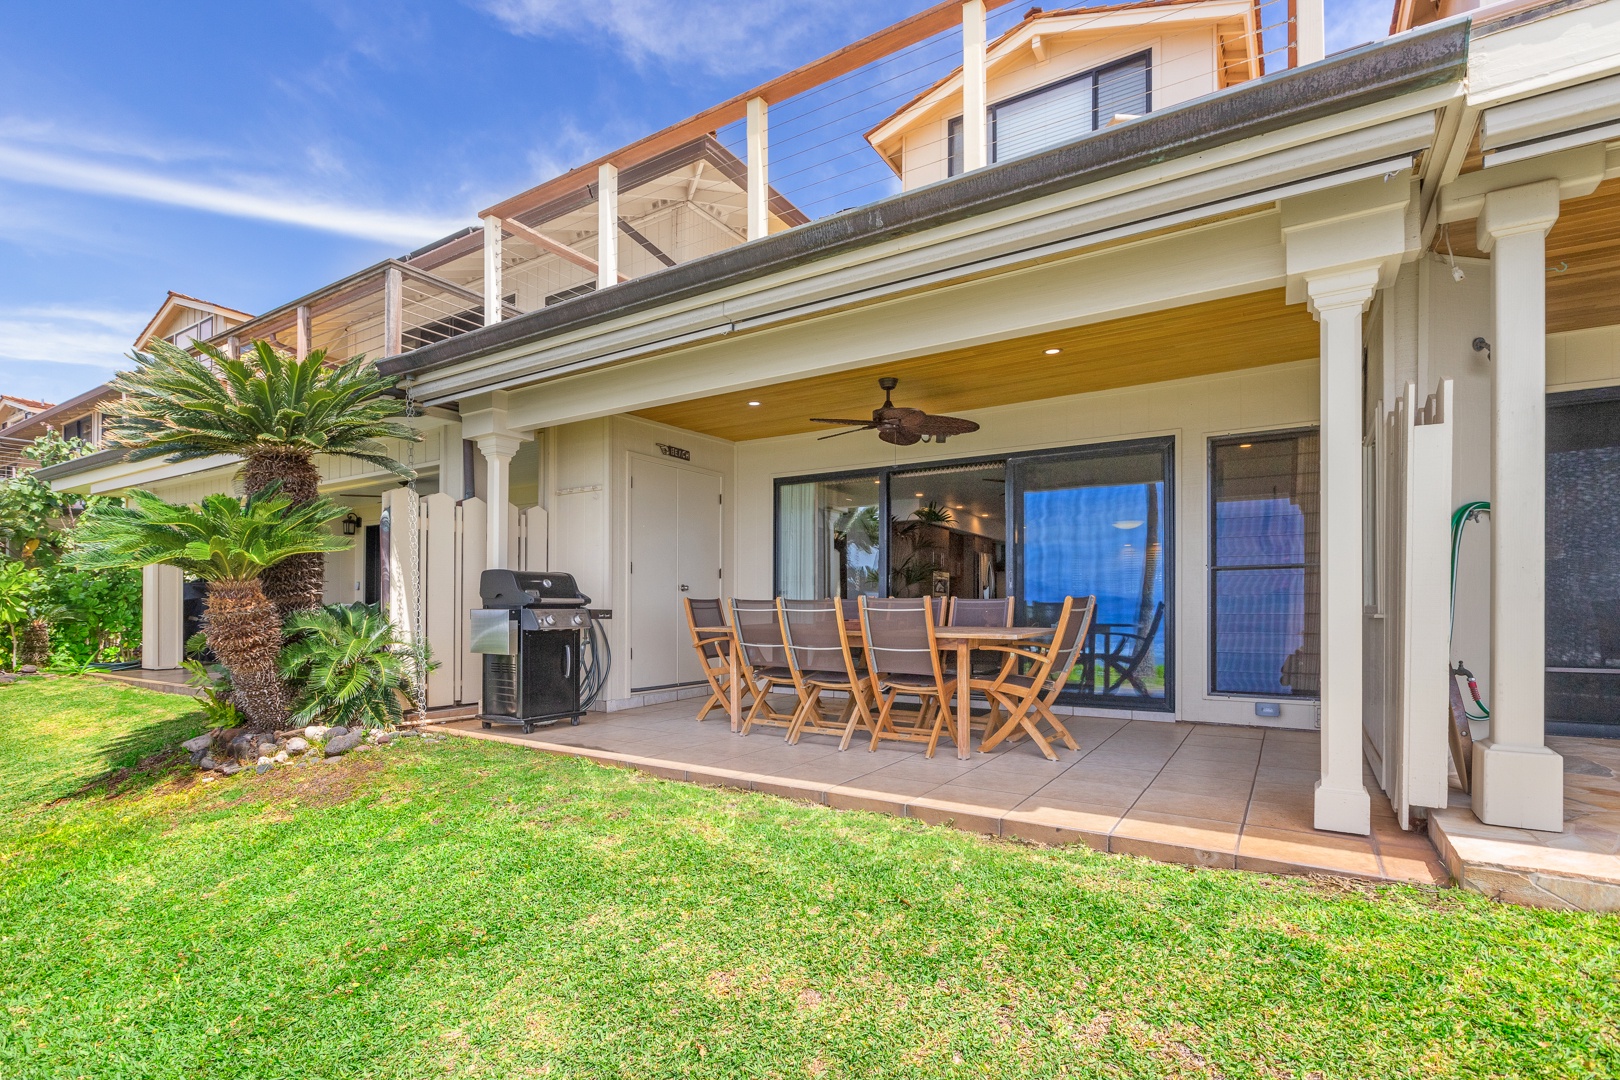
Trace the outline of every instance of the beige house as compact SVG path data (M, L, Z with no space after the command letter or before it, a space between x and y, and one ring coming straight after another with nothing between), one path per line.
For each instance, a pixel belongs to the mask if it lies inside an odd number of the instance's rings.
M1293 40L1268 58L1251 4L1210 0L1032 13L987 42L985 2L947 3L485 211L481 226L354 276L218 336L371 352L404 383L427 439L408 451L423 475L413 491L341 462L328 466L329 491L351 502L367 540L330 563L329 598L383 601L446 661L428 686L432 707L476 703L479 689L465 621L485 565L569 571L612 616L608 711L705 693L681 615L682 596L806 597L905 594L1016 598L1023 620L1043 619L1065 595L1097 595L1100 608L1083 672L1061 701L1068 714L1142 724L1217 724L1311 733L1320 758L1300 789L1310 830L1361 837L1389 817L1410 828L1449 805L1451 770L1472 773L1472 820L1550 838L1565 829L1564 763L1548 735L1620 735L1620 636L1611 626L1620 527L1612 469L1620 464L1620 311L1610 270L1620 179L1620 2L1501 5L1422 26L1404 5L1389 40L1323 58L1320 7L1299 3ZM771 109L920 41L959 32L963 62L863 135L903 190L878 202L812 218L771 168ZM228 484L233 462L131 466L110 453L49 471L58 486L105 493L139 485L185 499ZM905 442L817 420L862 419L884 402L879 378L898 378L893 403L976 422L970 434ZM1447 752L1453 664L1476 675L1492 714L1461 762ZM148 667L170 666L179 645L167 608L179 582L154 580ZM1452 535L1452 511L1481 500L1491 507ZM743 124L740 157L708 133Z

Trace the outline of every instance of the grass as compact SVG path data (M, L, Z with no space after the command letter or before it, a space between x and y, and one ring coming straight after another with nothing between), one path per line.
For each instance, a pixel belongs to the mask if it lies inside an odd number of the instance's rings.
M1620 1076L1620 917L1527 911L1449 890L1359 886L1162 866L1140 860L987 841L939 827L649 779L634 773L472 740L403 744L322 764L201 784L190 769L152 756L202 727L188 701L73 678L0 686L0 1077L1046 1077Z

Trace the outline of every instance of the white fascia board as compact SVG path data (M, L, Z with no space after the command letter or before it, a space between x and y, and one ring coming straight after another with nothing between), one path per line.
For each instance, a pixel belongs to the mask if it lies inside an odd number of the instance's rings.
M1467 103L1478 108L1487 108L1620 73L1620 4L1602 3L1565 11L1506 29L1473 34L1469 42Z
M1453 223L1477 217L1483 208L1486 194L1551 179L1559 182L1561 199L1577 198L1592 193L1605 176L1608 165L1608 153L1602 144L1595 144L1553 153L1549 153L1464 174L1440 189L1438 220L1442 223Z
M164 481L205 473L219 468L234 467L240 464L239 458L228 455L216 455L207 458L178 463L169 463L159 460L135 462L121 461L53 482L53 488L59 491L87 492L94 495L113 494L134 489L143 489Z
M1620 74L1557 90L1487 109L1483 114L1480 142L1482 149L1490 151L1585 128L1620 119Z
M983 273L987 259L1058 242L1082 248L1130 217L1160 228L1157 218L1188 206L1222 202L1242 188L1262 192L1283 183L1352 168L1427 147L1435 136L1433 111L1460 96L1460 86L1447 84L1155 165L925 231L848 252L621 319L557 335L544 343L516 346L421 376L412 385L418 400L439 404L488 389L518 385L593 356L643 345L684 344L691 336L727 332L732 321L756 317L764 309L788 310L832 295L968 263L973 273ZM1061 253L1048 248L1042 258Z
M725 339L682 351L509 393L507 413L514 428L545 427L875 364L1278 287L1284 283L1285 265L1276 210L1184 231L1127 247L1106 249L1062 263L942 288L823 319Z

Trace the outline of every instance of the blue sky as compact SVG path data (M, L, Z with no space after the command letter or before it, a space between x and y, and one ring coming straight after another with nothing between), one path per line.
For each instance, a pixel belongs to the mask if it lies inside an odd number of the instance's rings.
M473 221L476 210L929 5L929 0L572 0L294 0L253 4L195 0L14 3L0 6L0 392L58 401L106 380L169 288L256 313ZM1390 17L1388 0L1327 0L1330 51L1384 35ZM1023 13L1022 1L997 12L992 31Z

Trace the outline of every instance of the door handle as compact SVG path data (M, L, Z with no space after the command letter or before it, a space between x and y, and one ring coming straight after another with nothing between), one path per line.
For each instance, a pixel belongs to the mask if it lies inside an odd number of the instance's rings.
M687 585L683 584L679 586L680 592L689 592L691 588Z

